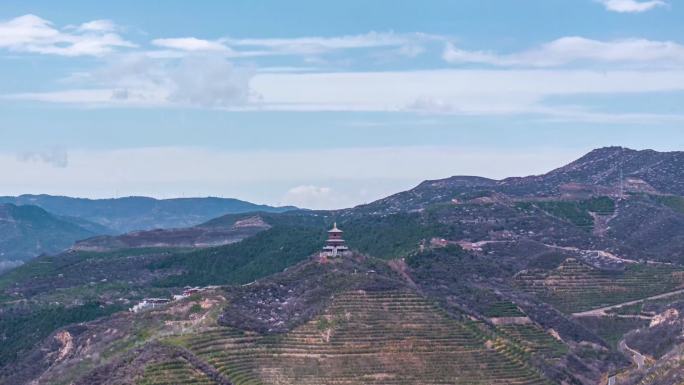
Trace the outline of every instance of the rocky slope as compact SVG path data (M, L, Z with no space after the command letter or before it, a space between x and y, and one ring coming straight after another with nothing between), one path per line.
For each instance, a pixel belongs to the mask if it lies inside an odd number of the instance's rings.
M524 339L484 322L471 320L466 314L453 310L446 313L413 289L405 277L385 262L358 256L334 260L313 258L277 275L247 286L211 289L189 298L139 314L119 314L100 320L57 330L16 364L0 371L0 384L32 383L37 384L70 383L95 385L136 383L271 384L425 384L449 382L456 384L546 384L552 382L534 363L534 354L545 346L526 347ZM540 339L546 336L542 329L532 329ZM553 339L547 336L547 343L553 346Z
M433 204L469 200L484 196L496 199L498 193L514 198L519 197L535 198L550 197L581 198L604 195L617 197L622 193L638 193L684 195L684 152L658 152L651 150L640 151L619 147L607 147L592 151L571 163L542 175L522 177L514 177L498 180L468 176L456 176L444 179L424 182L415 188L371 203L362 207L365 212L385 213L402 211L419 210Z

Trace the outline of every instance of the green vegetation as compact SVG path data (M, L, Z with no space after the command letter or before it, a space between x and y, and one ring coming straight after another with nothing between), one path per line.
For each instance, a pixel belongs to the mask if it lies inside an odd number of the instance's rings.
M590 212L606 215L611 214L615 211L615 203L610 197L597 197L592 199L577 201L551 201L521 202L516 205L523 209L529 209L535 206L551 215L568 221L579 227L590 230L593 228L593 219Z
M499 277L503 275L513 275L513 271L506 271L503 269L510 269L510 266L494 263L490 260L482 258L470 253L465 252L459 245L451 244L443 248L427 249L421 252L415 253L405 258L406 263L415 271L413 273L417 279L431 279L438 276L448 280L459 281L463 276L472 275L476 275L484 277Z
M80 251L65 253L55 256L45 256L34 259L23 265L0 276L0 291L5 290L13 284L24 281L54 276L62 272L66 272L74 266L84 262L103 260L110 260L114 261L134 257L140 257L149 255L182 253L188 250L173 248L139 248L137 249L123 249L107 252L98 252Z
M510 383L521 384L548 384L527 362L526 349L495 333L479 322L454 320L430 302L412 293L403 291L389 291L367 292L354 291L336 295L332 303L322 315L287 333L273 337L244 332L228 328L217 328L193 335L185 336L183 344L199 357L208 362L237 385L268 383L310 385L325 383L346 384L417 384L440 383L481 385ZM345 322L330 322L341 314Z
M190 308L188 311L189 314L192 314L201 313L203 309L202 310L202 306L198 303L194 303Z
M572 259L568 259L557 269L550 271L528 271L517 276L515 282L518 287L529 292L534 293L541 299L555 306L560 310L569 313L583 311L644 298L674 290L682 283L677 273L682 270L671 266L630 265L622 272L612 272L595 269Z
M616 316L609 317L581 317L577 320L583 325L606 341L612 348L617 348L619 342L627 332L648 325L650 321L636 318L620 318Z
M149 266L152 270L167 269L179 269L183 271L180 275L175 275L164 278L156 282L156 286L165 287L200 286L209 285L232 284L243 284L280 271L304 259L319 250L325 239L324 228L273 226L275 227L234 244L219 247L200 250L184 254L176 254Z
M77 240L87 238L95 234L64 218L59 218L36 206L27 205L23 206L16 206L12 204L0 204L0 218L6 219L0 222L0 259L19 260L27 260L43 253L55 253L69 247Z
M324 218L300 214L286 214L278 216L273 215L265 218L273 227L254 236L234 244L182 254L173 255L163 260L149 265L153 269L180 269L182 273L159 280L155 285L163 287L177 287L191 285L243 284L280 271L301 261L320 250L325 241L328 221ZM370 216L363 219L352 219L339 224L345 231L344 235L351 249L379 258L396 258L408 255L418 249L420 241L430 236L436 230L431 226L424 226L419 215L403 214L383 216Z
M661 203L679 212L684 213L684 197L680 196L656 196L655 199Z
M623 306L621 307L609 310L608 313L612 314L621 315L638 315L642 313L644 303L635 303L637 304Z
M443 259L456 260L460 261L470 256L458 245L449 244L442 249L430 249L419 253L415 253L405 258L406 263L412 268L429 267Z
M173 384L196 385L212 385L217 383L208 377L202 372L196 369L187 361L181 358L175 358L163 362L150 365L146 367L143 377L135 384L140 385L164 385Z
M536 354L541 354L545 358L553 358L560 357L566 354L568 350L567 346L536 325L532 324L528 324L518 325L513 324L496 327L507 335L519 342L530 352Z
M55 306L28 309L20 308L0 308L0 336L3 341L0 345L0 367L16 359L19 353L29 350L55 330L69 324L88 321L111 314L124 309L122 306L114 305L106 306L99 303L92 302L73 307Z
M554 252L547 252L539 255L532 259L527 266L528 269L540 269L551 270L556 268L560 266L567 257L566 255L561 254Z
M439 230L437 226L432 224L426 225L422 217L417 214L395 214L383 216L368 216L361 219L357 219L342 223L341 225L345 231L344 235L350 247L361 252L378 258L389 259L404 257L418 250L421 241L435 235Z
M525 316L515 304L509 301L500 300L502 301L488 302L487 306L483 312L483 315L487 317L523 317Z

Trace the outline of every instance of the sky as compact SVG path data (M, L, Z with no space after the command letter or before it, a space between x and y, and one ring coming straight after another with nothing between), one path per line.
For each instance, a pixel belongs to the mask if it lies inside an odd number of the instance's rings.
M43 193L95 198L144 195L162 198L198 196L234 197L260 203L317 208L342 208L364 203L413 187L421 181L457 175L477 175L495 178L543 173L577 158L594 148L617 145L638 149L683 150L684 140L684 0L536 0L502 1L463 0L227 1L59 1L3 0L0 18L0 195Z

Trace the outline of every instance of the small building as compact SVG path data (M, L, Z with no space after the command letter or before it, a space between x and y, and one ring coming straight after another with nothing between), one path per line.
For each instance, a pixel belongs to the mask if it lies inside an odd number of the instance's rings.
M347 247L343 238L342 237L343 231L339 229L335 222L332 229L328 231L328 239L326 240L326 244L323 248L321 252L321 256L330 257L346 256L350 254L349 248Z
M190 296L194 294L200 293L203 289L199 287L185 287L182 295L188 297L186 296Z
M136 313L144 310L153 309L162 305L166 304L170 302L170 300L166 298L146 298L128 310L131 312Z

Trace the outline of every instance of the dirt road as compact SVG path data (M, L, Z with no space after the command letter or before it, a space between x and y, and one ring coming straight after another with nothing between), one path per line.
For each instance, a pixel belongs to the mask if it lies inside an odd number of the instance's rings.
M573 313L572 316L576 317L597 316L607 316L606 312L610 310L619 308L624 306L628 306L640 303L651 300L666 298L675 295L684 293L684 289L680 289L675 291L649 297L641 299L630 301L618 304L577 313Z

